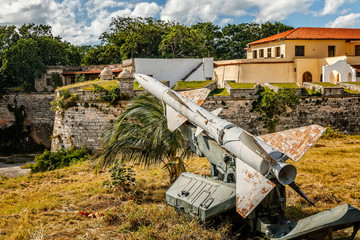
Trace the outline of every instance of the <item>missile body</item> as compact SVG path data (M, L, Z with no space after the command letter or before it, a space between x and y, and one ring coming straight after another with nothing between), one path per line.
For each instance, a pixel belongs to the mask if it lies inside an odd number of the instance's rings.
M282 185L292 184L296 176L296 168L292 165L285 163L286 155L274 148L260 139L252 135L234 124L211 113L190 100L151 77L141 74L135 74L136 81L145 89L158 98L164 103L185 117L193 124L204 131L222 147L238 159L250 166L258 172L269 177L274 175ZM167 115L168 121L172 116Z

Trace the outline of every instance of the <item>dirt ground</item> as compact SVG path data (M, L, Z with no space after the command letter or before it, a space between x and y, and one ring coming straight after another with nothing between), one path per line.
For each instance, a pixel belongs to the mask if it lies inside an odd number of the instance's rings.
M13 177L22 176L28 174L30 171L30 169L22 169L21 167L29 163L33 163L34 161L34 157L36 156L13 156L9 157L1 157L0 160L0 176L6 176L11 178Z

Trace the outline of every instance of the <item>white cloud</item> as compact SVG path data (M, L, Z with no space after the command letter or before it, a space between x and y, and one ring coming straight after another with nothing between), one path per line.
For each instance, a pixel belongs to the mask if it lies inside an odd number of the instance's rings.
M144 17L151 17L156 16L160 13L161 9L161 7L154 2L149 3L147 2L137 3L133 11L130 16L135 17L139 16Z
M85 2L82 0L64 0L61 2L54 0L1 0L0 17L0 25L21 25L26 23L47 24L53 27L53 35L59 35L65 40L77 45L86 44L93 44L98 42L98 37L104 32L109 30L109 25L113 17L120 16L133 16L154 17L158 15L161 9L155 2L150 3L144 2L135 4L127 1L105 0L89 0Z
M332 21L331 21L326 24L326 27L340 28L353 28L358 27L358 26L360 23L360 13L353 13L343 16L341 16Z
M257 5L259 10L256 16L255 21L261 23L268 21L281 21L287 18L291 14L298 12L305 14L309 12L309 8L313 3L314 0L271 0L273 1L265 0L259 0L256 5Z
M246 14L246 9L254 5L248 0L199 0L195 1L191 0L168 0L166 4L161 12L161 19L166 20L176 20L182 23L189 25L199 22L211 21L214 22L222 15L237 17L242 16Z
M336 13L337 9L341 6L347 1L345 0L325 0L325 4L323 9L320 14L321 15L333 14Z

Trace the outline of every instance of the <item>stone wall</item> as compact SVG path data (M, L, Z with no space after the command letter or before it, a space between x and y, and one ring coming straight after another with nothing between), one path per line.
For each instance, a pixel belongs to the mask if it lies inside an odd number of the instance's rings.
M14 114L8 110L8 104L19 107L24 106L25 124L26 129L30 131L30 135L37 143L42 144L47 147L50 147L50 135L52 134L55 114L55 112L50 110L51 108L50 102L54 99L54 93L31 93L27 94L23 93L14 93L0 97L0 128L5 128L13 124L15 120Z
M67 148L74 146L78 148L85 146L93 150L98 149L101 145L101 140L103 135L108 127L117 117L129 101L122 101L116 107L112 106L107 103L97 101L90 97L81 97L76 107L70 108L63 112L57 112L54 127L52 147L52 151L58 150L62 147ZM312 124L318 124L325 127L329 125L343 132L351 134L360 134L360 97L315 97L302 97L299 104L293 109L289 109L281 118L281 122L277 127L277 131L285 130ZM203 103L203 107L211 111L220 107L224 109L220 114L220 116L256 135L266 134L267 130L263 128L263 123L260 114L252 111L252 103L256 100L255 96L251 99L237 99L229 97L221 97L210 97Z
M100 102L93 99L89 96L88 98L85 97L78 101L76 106L63 111L57 111L54 124L54 128L52 138L51 151L57 151L62 148L66 149L71 147L80 148L84 145L91 150L95 150L100 148L103 135L112 122L116 119L128 102L129 101L121 101L115 107L106 102Z
M330 126L338 129L342 132L350 134L360 134L360 97L315 97L302 97L299 104L295 108L291 109L289 108L286 113L282 115L280 119L281 121L277 126L276 130L280 131L312 124L318 124L325 127ZM216 109L222 106L223 110L219 116L241 127L255 135L259 135L267 133L267 130L263 128L263 123L260 114L251 110L254 99L227 99L223 100L218 97L216 98L210 98L203 103L203 107L211 111Z

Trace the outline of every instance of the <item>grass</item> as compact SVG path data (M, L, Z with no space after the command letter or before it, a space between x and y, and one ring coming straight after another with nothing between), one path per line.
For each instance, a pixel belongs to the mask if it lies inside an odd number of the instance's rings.
M344 82L347 84L360 85L360 82Z
M316 91L311 89L305 88L300 88L302 89L302 93L310 96L322 96L322 93L320 91Z
M224 88L218 88L216 89L215 89L211 92L210 92L209 96L228 96L230 95L226 89Z
M340 87L337 85L332 83L326 82L312 82L312 84L321 85L319 86L328 87Z
M103 182L109 179L109 173L105 172L96 175L88 171L86 162L80 164L62 169L10 179L0 177L0 239L177 239L229 239L233 237L230 223L225 221L215 229L214 226L201 224L194 219L182 213L177 212L171 207L164 204L164 195L169 186L167 173L159 166L145 169L139 166L133 167L136 174L136 185L129 194L119 191L115 192L103 187ZM298 162L293 164L298 168L297 182L301 185L301 189L316 203L317 207L313 207L308 204L291 189L287 189L287 201L286 214L291 220L299 219L336 206L347 203L360 209L360 136L340 136L336 138L323 138ZM198 174L210 175L208 160L202 158L195 157L187 162L189 171ZM79 215L79 211L104 214L102 218L89 218ZM356 239L360 239L359 232Z
M133 85L134 90L144 90L142 86L136 81L135 82L134 80Z
M205 86L215 81L210 80L212 81L208 80L210 81L178 81L175 87L174 86L174 90L178 90L193 89L203 88Z
M344 89L344 92L352 94L360 94L360 92L359 91L355 91L347 89Z
M230 81L227 82L231 88L240 89L250 89L255 87L256 85L256 83L237 83Z
M57 88L57 90L71 89L74 88L80 88L84 90L94 90L93 85L93 84L97 84L103 87L107 90L109 90L113 87L116 86L114 87L118 86L118 81L116 80L110 80L112 81L105 80L101 80L97 79L97 80L88 81L76 83L72 84Z
M295 83L272 83L270 84L280 88L301 88Z
M107 81L100 83L97 84L101 86L105 89L108 90L109 90L113 87L118 87L118 81L116 80L110 80L112 81ZM93 85L91 84L86 86L85 85L82 89L84 90L88 90L93 91L94 89Z

